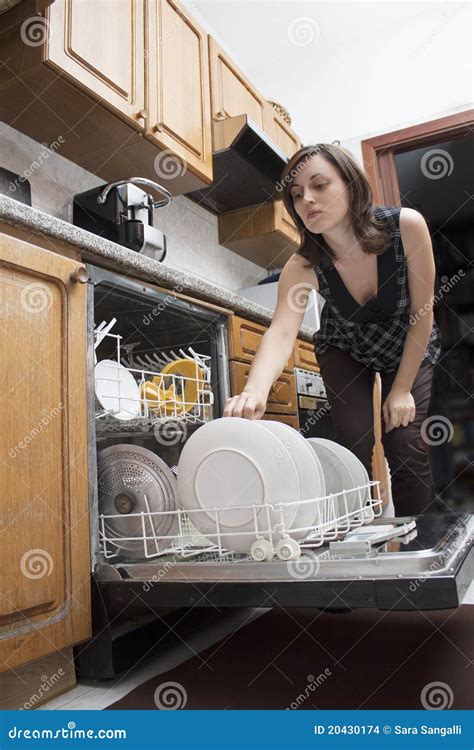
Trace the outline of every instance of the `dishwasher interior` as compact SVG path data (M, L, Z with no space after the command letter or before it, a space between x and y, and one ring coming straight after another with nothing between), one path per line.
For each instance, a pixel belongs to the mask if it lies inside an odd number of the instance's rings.
M220 417L229 391L226 315L159 291L145 283L89 265L88 350L91 570L92 576L94 637L91 643L76 648L79 668L85 675L112 676L125 665L119 649L136 654L136 627L143 627L143 645L156 638L157 622L182 621L181 612L195 613L199 623L228 607L300 606L345 611L362 606L383 609L429 609L459 607L472 579L474 564L472 541L474 526L472 514L441 513L394 519L382 518L373 513L352 542L343 532L323 536L294 560L255 560L251 556L215 548L183 515L183 526L196 546L185 554L153 547L138 543L127 538L130 506L126 488L142 482L142 466L153 452L175 475L180 453L188 437L205 422ZM198 359L203 376L193 397L194 408L184 408L176 415L177 391L170 400L149 411L148 391L153 375L165 361L192 355ZM98 399L95 374L98 363L118 361L140 382L141 412L118 420L105 397ZM118 519L111 532L103 502L104 483L116 499L109 518ZM142 527L147 530L147 506L140 505ZM124 645L133 631L133 648ZM370 541L370 534L379 528L380 534Z

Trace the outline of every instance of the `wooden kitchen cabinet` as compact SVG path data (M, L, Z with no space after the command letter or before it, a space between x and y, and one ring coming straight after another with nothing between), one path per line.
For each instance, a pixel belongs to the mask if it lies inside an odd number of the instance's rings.
M50 29L45 48L45 64L54 68L58 73L65 74L74 84L84 88L126 117L143 127L145 102L144 43L144 0L116 0L113 4L91 0L56 0L47 8L45 17Z
M266 412L273 414L291 414L296 416L297 410L297 401L295 377L283 371L270 390L268 395ZM229 362L229 366L231 390L231 395L236 395L242 392L245 388L251 365L234 360Z
M266 99L255 88L243 71L235 64L227 53L212 36L208 34L209 48L210 80L211 100L211 117L213 121L233 117L238 115L247 114L252 121L263 130L265 130L265 111Z
M280 149L290 158L295 152L301 148L302 144L300 139L296 132L291 127L267 100L264 111L264 122L265 130Z
M180 157L181 169L190 168L208 182L212 181L212 146L209 69L207 34L192 17L183 6L174 0L159 0L146 3L146 53L147 67L146 108L146 133L148 138L156 143L164 152L164 160L168 152ZM157 175L166 179L169 175L170 166L158 159L156 166ZM173 169L180 169L176 162Z
M174 196L207 187L212 180L210 101L206 36L177 3L170 0L117 0L113 3L84 0L55 0L44 12L44 18L38 14L34 0L25 0L13 12L4 14L5 25L0 35L0 54L9 63L0 68L0 119L107 181L122 179L127 176L141 176L162 183ZM33 45L28 43L28 35L36 34Z
M75 280L73 274L84 267L79 263L2 233L0 237L0 284L3 350L1 360L3 396L1 410L2 463L1 467L2 503L0 587L0 672L7 671L87 639L91 636L87 408L86 381L86 284Z
M295 367L319 372L319 365L318 365L314 350L314 344L310 342L297 338L294 347L294 355Z
M219 243L236 253L266 268L281 268L300 245L300 237L292 219L281 200L265 202L264 204L221 214L218 217Z
M261 324L250 321L234 314L230 319L229 326L229 360L238 360L251 363L259 346L267 327ZM294 362L294 356L292 352L282 371L293 374Z

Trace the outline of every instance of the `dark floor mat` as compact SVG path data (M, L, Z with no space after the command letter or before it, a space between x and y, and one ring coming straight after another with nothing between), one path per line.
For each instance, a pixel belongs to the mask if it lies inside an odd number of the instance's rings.
M187 709L283 709L287 707L305 709L421 709L428 706L470 710L474 704L472 663L473 657L474 606L466 605L456 609L405 612L362 609L347 613L332 613L309 609L274 609L172 670L142 684L107 709L149 709L179 707Z

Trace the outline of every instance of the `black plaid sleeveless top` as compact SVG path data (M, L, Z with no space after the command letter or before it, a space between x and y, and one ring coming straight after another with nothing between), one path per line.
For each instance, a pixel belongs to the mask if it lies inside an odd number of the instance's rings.
M377 256L378 274L378 286L377 299L373 298L363 305L359 305L349 292L331 261L325 257L315 269L319 284L319 293L327 300L321 312L320 329L314 333L313 338L316 358L330 345L349 352L354 359L378 371L392 371L398 367L402 355L410 317L410 304L407 274L407 265L399 228L400 207L375 206L375 214L388 220L391 231L391 242L383 254ZM441 333L435 320L422 364L427 362L436 363L441 355Z

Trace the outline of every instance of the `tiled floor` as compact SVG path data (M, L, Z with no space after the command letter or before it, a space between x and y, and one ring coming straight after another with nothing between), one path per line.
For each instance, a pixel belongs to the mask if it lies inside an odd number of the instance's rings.
M93 709L100 710L115 702L128 693L135 687L156 675L168 671L191 657L193 652L181 643L166 652L150 659L145 666L138 667L112 680L96 680L80 679L75 688L42 705L38 710L80 710ZM200 652L236 630L267 612L267 608L255 609L248 609L230 611L223 615L220 621L195 634L188 639L189 645L195 652ZM463 604L474 604L474 580L467 593Z

